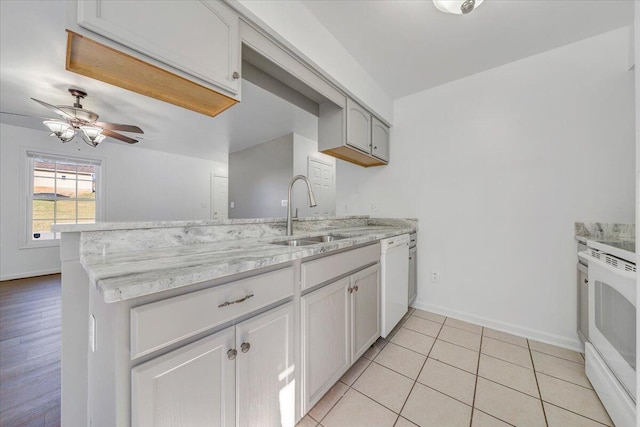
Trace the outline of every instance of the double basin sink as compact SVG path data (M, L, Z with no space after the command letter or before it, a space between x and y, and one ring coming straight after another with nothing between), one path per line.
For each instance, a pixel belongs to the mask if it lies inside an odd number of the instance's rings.
M320 243L325 243L349 238L350 236L339 235L335 234L329 234L327 235L323 235L310 237L294 238L286 240L272 241L271 244L281 245L286 246L305 246L312 245Z

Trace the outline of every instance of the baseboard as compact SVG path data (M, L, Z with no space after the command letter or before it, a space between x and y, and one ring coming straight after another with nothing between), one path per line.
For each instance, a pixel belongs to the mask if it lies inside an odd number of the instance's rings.
M574 339L519 326L461 312L454 310L425 303L417 299L411 306L415 308L458 319L522 337L542 342L582 353L584 352L584 346L578 338Z
M14 280L19 279L34 277L61 273L60 267L55 269L38 271L34 272L27 272L8 275L0 275L0 281Z

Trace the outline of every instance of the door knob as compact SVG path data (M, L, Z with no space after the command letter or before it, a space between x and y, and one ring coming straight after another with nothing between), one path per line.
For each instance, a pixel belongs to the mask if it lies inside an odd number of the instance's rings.
M241 344L241 350L243 353L247 353L250 349L250 343L246 342Z
M236 71L234 73L233 71L232 78L235 80L240 78L240 74Z

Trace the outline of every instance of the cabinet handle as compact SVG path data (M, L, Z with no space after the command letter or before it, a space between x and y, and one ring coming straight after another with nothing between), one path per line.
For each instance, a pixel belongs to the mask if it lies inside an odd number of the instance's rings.
M354 288L354 292L355 290L357 293L358 289L358 287L357 284Z
M240 74L236 71L234 73L233 71L232 77L235 81L236 80L240 78Z
M373 150L377 150L377 146L372 147L375 149Z
M233 360L235 359L237 354L237 350L233 349L229 349L231 350L228 350L227 355L228 359Z
M250 349L250 343L246 342L241 344L241 350L243 353L247 353Z
M584 279L584 283L585 285L588 284L588 279Z
M353 292L353 288L351 287L350 288L349 286L348 291L350 294Z
M253 294L249 294L242 298L231 302L227 301L223 303L218 306L220 308L235 304L244 302L246 300L253 297L255 295Z

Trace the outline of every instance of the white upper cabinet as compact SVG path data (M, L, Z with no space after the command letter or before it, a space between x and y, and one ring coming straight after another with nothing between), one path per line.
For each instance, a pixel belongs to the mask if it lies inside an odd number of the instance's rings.
M372 116L372 141L371 154L376 157L387 162L389 161L389 129L386 125L376 118Z
M347 101L347 144L360 150L366 153L370 153L371 139L371 116L369 112L349 98Z
M77 21L80 26L116 42L222 89L232 96L239 93L241 51L238 15L220 0L148 1L137 0L123 1L95 0L78 1Z

